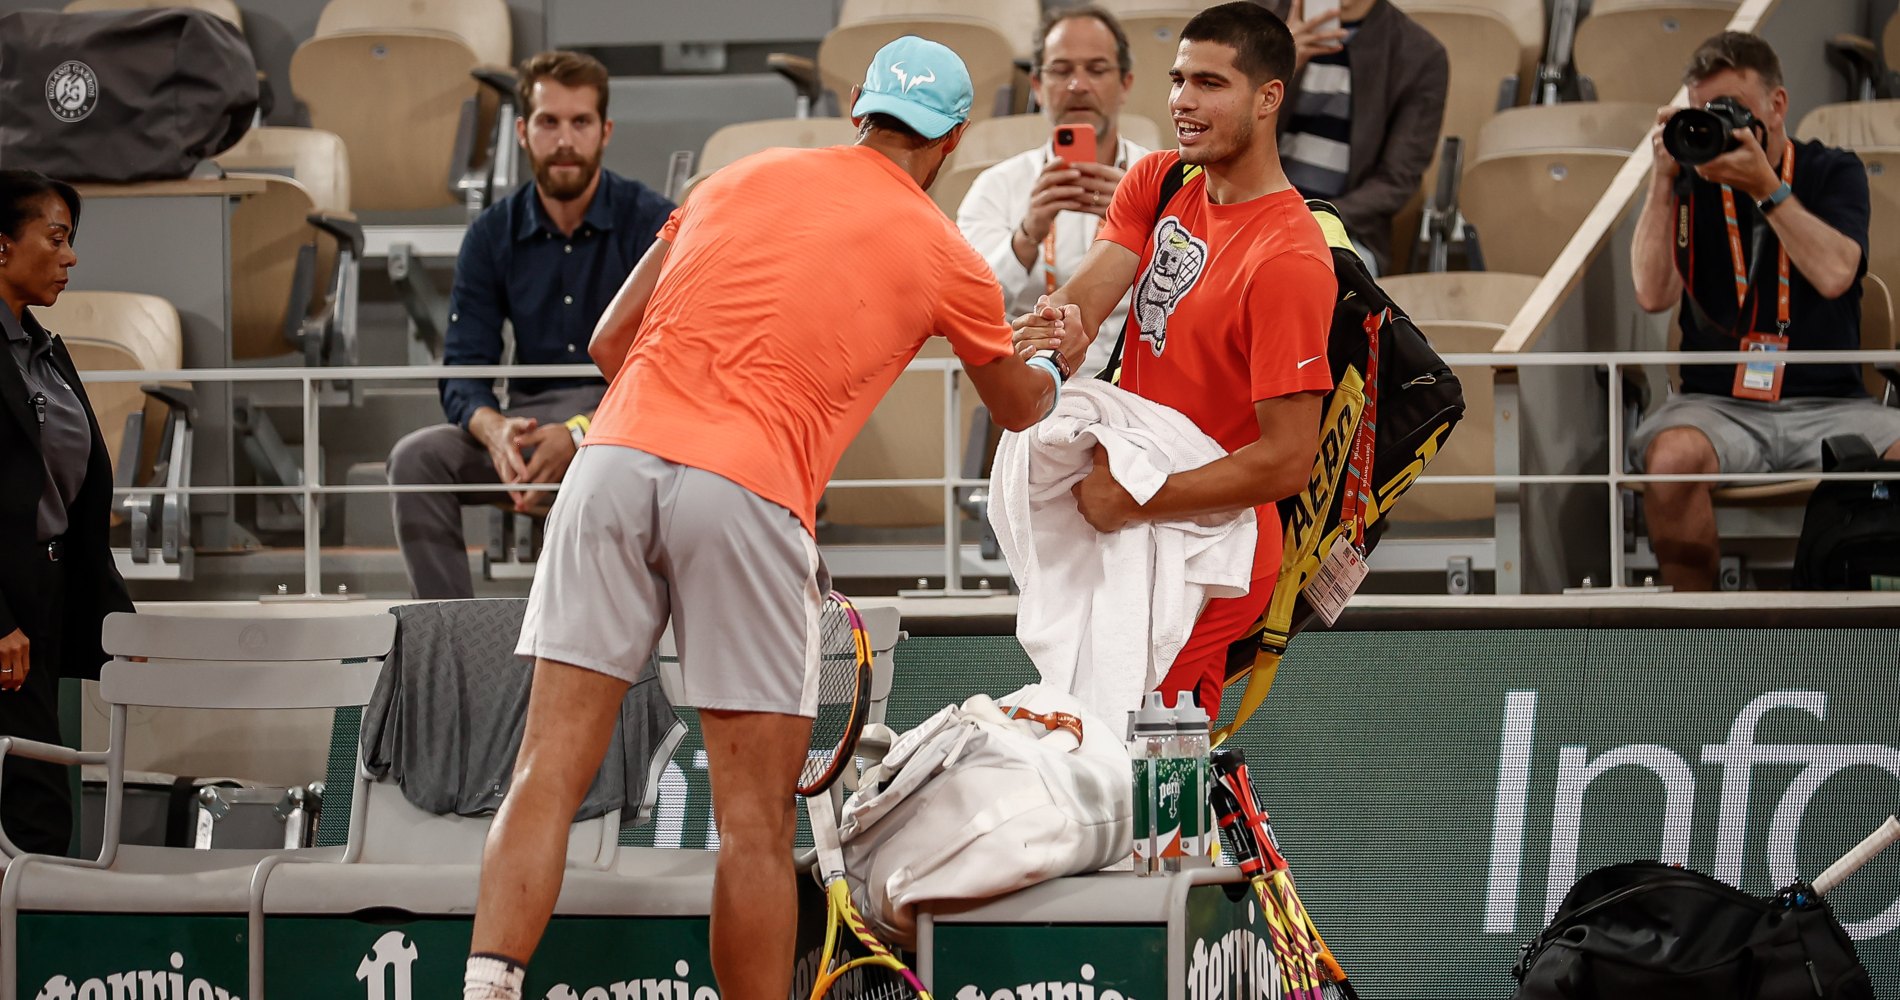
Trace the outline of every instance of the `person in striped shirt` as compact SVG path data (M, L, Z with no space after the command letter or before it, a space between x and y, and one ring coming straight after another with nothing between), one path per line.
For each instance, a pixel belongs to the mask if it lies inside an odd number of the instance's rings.
M1296 44L1295 76L1288 88L1287 108L1280 120L1282 161L1290 180L1305 197L1325 199L1337 206L1358 252L1374 275L1389 269L1393 219L1418 188L1439 140L1450 70L1444 46L1387 0L1340 0L1337 10L1306 17L1304 0L1292 0L1284 14Z

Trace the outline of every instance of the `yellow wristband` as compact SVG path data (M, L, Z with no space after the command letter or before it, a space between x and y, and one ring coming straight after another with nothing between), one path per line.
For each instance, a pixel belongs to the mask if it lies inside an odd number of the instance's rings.
M584 434L590 430L591 424L590 419L585 415L577 415L564 422L566 427Z

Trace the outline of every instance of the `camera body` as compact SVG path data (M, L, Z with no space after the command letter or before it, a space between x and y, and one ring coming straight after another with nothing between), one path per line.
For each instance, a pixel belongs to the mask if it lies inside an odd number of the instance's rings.
M1754 132L1759 143L1766 144L1766 128L1749 109L1733 98L1725 96L1710 101L1702 108L1683 109L1671 117L1665 125L1662 138L1665 149L1680 163L1686 166L1698 166L1738 147L1740 142L1731 134L1736 130L1746 128Z

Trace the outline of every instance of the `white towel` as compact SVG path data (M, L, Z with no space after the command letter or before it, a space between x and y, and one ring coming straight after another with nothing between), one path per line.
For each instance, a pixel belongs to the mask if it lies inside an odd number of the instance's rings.
M1066 385L1056 411L1026 432L1005 434L998 448L991 479L990 520L1021 593L1016 633L1046 683L1070 692L1101 718L1120 720L1167 674L1208 599L1245 595L1250 583L1258 533L1252 509L1197 520L1137 521L1113 533L1096 532L1082 517L1070 489L1092 469L1094 445L1106 448L1111 475L1140 503L1149 501L1172 473L1193 469L1225 456L1225 450L1181 413L1099 380L1078 380Z

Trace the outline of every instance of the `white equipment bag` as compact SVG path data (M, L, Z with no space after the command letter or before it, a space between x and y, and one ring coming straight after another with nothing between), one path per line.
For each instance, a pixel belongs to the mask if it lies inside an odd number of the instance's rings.
M1052 878L1099 870L1128 856L1132 840L1132 767L1119 728L1088 714L1077 698L1056 688L1031 685L998 700L979 694L942 710L895 741L881 763L864 773L861 789L848 800L842 814L841 838L854 901L882 938L914 948L917 905L932 901L981 899L1015 891Z

